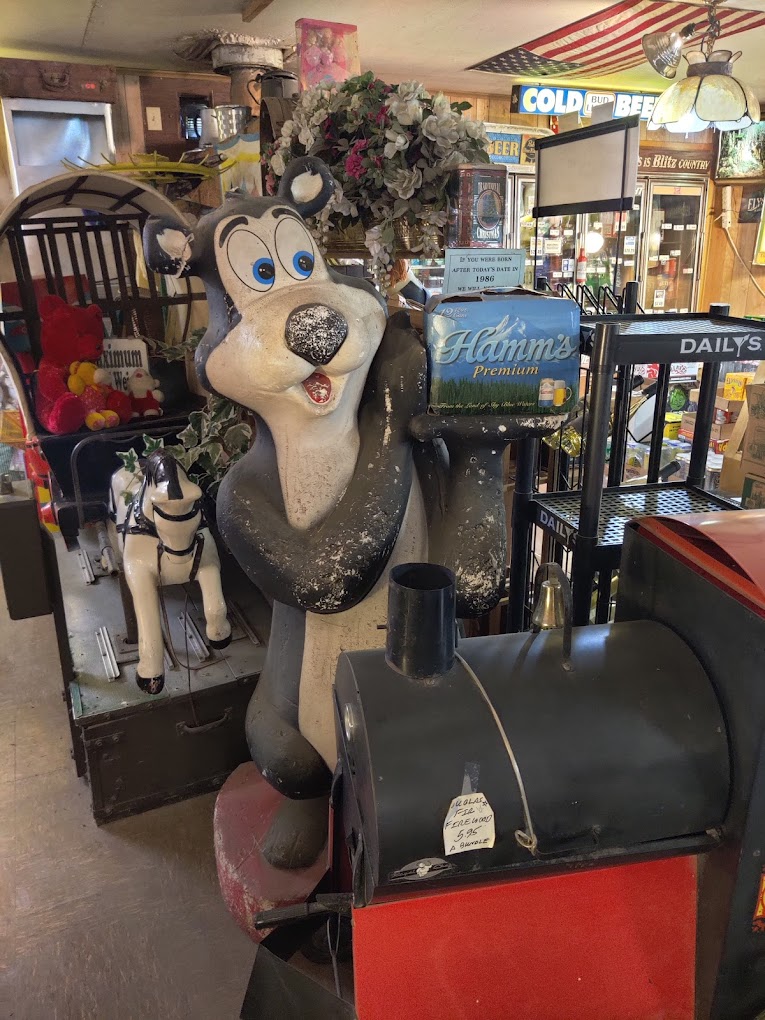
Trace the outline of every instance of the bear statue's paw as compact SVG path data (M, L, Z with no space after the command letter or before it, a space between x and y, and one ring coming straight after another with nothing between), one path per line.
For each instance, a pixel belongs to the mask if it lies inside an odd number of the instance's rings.
M329 800L328 795L308 800L285 799L277 811L261 847L264 858L274 867L285 869L307 868L315 863L327 843Z

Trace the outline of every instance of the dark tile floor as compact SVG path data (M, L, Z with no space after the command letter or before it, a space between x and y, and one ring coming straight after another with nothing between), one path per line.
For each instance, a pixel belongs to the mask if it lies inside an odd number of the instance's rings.
M254 947L229 916L218 891L212 844L213 794L98 827L92 820L88 787L74 774L52 619L11 622L0 592L0 1019L22 1020L236 1020L254 957Z

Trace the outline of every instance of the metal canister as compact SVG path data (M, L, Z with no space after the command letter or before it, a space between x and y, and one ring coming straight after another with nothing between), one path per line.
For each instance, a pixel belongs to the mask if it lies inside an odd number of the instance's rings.
M455 172L456 180L453 190L456 200L449 223L447 247L503 248L505 233L507 182L507 169L501 165L481 164L459 166Z

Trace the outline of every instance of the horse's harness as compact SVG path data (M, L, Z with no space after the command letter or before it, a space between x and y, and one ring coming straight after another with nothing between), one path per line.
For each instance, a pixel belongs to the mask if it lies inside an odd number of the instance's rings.
M168 513L155 504L153 508L154 514L170 522L179 523L191 520L199 515L200 523L191 545L179 551L166 545L160 537L155 524L145 514L142 509L142 503L146 493L147 482L145 478L140 489L132 501L124 522L119 528L122 533L124 542L127 535L140 535L157 539L157 564L159 577L161 574L161 558L163 553L180 558L195 553L189 576L190 583L195 580L198 572L204 547L204 536L201 530L205 525L204 515L199 500L195 501L190 510L183 514L175 515ZM134 522L130 524L131 516Z

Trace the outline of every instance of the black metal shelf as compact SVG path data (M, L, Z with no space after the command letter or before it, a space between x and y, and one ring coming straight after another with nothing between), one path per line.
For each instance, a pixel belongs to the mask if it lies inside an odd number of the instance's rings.
M727 509L740 509L733 502L684 483L658 483L653 485L631 486L604 489L601 503L596 547L593 551L597 567L614 568L618 563L626 524L633 519L644 516L666 516L682 514L714 512ZM552 534L567 550L575 547L582 505L582 491L569 491L538 494L531 500L529 509L534 524Z
M590 354L591 386L588 403L581 489L541 494L533 492L536 439L523 440L519 448L513 516L513 558L511 565L510 620L513 631L523 627L533 549L532 531L537 526L552 536L559 551L570 551L575 625L589 622L593 592L597 587L596 621L607 619L612 573L619 565L625 524L636 517L715 512L739 508L733 502L704 491L703 486L720 366L723 361L760 361L765 359L765 324L727 315L727 306L711 306L709 313L668 313L659 315L605 314L582 317L582 351ZM687 481L683 483L659 482L664 412L670 381L670 365L676 362L703 363L697 414ZM634 364L653 362L660 364L646 486L621 485L630 397L628 379ZM612 436L608 483L604 489L608 435ZM616 403L611 421L611 400L616 373Z

